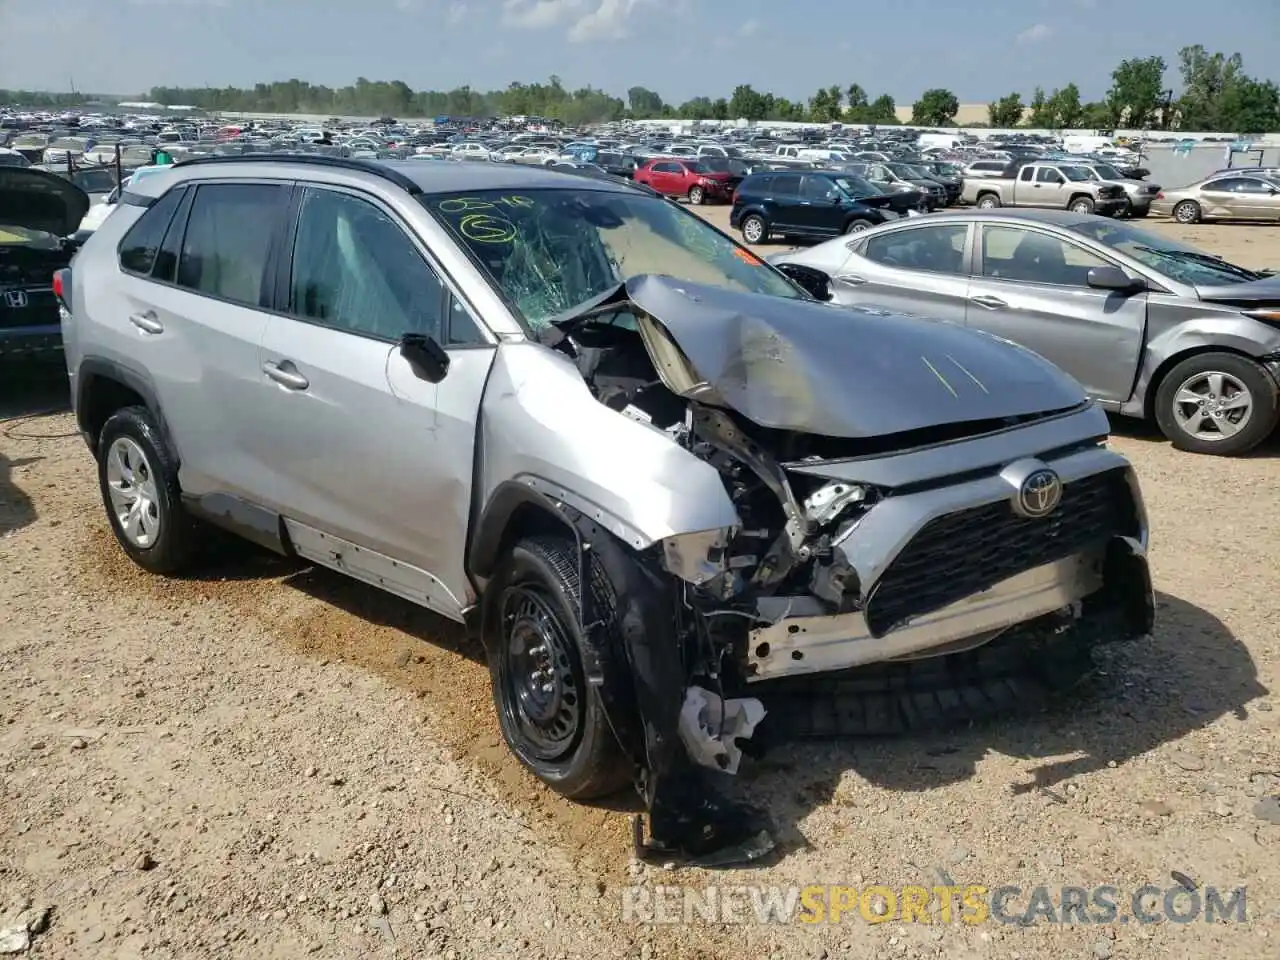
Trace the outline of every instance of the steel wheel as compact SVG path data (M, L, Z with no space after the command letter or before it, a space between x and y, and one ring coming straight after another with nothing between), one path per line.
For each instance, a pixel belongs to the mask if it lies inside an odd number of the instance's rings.
M156 480L153 468L140 445L130 437L120 436L113 441L107 451L106 477L110 502L124 536L134 547L147 548L155 544L161 533L162 524Z
M1173 416L1180 429L1192 437L1205 442L1214 443L1233 437L1248 425L1253 415L1254 402L1252 394L1244 383L1230 374L1217 371L1206 371L1189 376L1178 388L1173 398Z
M758 217L754 216L750 216L743 222L742 227L743 236L747 243L752 244L758 244L763 241L765 233L765 226L763 221Z
M504 708L530 755L544 761L558 760L573 749L582 732L584 691L575 668L576 654L572 637L561 622L547 593L535 584L525 583L509 587L503 598L503 625L505 640L500 668Z

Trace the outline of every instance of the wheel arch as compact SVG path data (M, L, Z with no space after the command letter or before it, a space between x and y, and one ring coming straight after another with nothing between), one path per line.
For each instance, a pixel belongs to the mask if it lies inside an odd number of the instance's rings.
M144 406L154 417L164 440L176 459L180 458L153 384L146 376L113 360L92 356L82 359L76 373L75 409L78 427L92 449L96 451L98 439L103 425L114 412L128 406Z
M505 549L520 538L543 533L559 533L573 540L577 549L581 550L581 536L570 517L548 496L524 483L508 480L498 485L481 511L474 525L467 556L467 570L479 587L491 577Z
M1172 370L1180 363L1195 356L1213 353L1226 353L1257 363L1271 375L1265 364L1260 363L1257 356L1233 344L1198 344L1180 349L1163 358L1153 372L1145 388L1143 401L1143 415L1145 420L1154 420L1156 399L1162 384Z

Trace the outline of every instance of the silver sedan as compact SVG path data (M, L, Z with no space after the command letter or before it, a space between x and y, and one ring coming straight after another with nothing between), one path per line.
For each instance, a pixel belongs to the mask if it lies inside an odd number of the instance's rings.
M1203 453L1239 456L1272 433L1280 416L1280 278L1236 266L1210 254L1109 218L1043 210L997 210L944 214L886 225L806 249L777 254L768 259L825 298L849 305L875 306L977 328L1029 348L1072 374L1105 409L1124 415L1153 419L1177 448Z

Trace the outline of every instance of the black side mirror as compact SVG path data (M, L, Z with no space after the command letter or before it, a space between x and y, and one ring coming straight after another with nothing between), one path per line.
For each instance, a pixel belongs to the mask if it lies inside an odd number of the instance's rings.
M1129 277L1123 270L1113 266L1091 268L1086 276L1089 287L1097 289L1126 292L1144 289L1146 285L1144 280Z
M830 278L823 272L815 268L793 263L782 263L776 265L777 269L795 282L803 289L816 299L822 301L829 301L833 299L830 283Z
M448 372L450 364L449 356L442 346L430 336L422 334L406 334L400 339L399 351L409 364L417 376L426 381L434 384L442 381Z

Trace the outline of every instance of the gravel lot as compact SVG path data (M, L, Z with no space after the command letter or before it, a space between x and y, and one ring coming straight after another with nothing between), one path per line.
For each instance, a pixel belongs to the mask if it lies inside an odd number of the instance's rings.
M800 745L744 767L740 785L769 806L785 848L769 867L718 874L631 864L626 799L613 808L575 806L555 797L522 772L501 745L478 649L432 615L343 579L230 547L197 578L165 582L130 567L111 540L98 499L93 466L66 413L0 424L0 920L11 948L30 936L33 955L58 958L520 957L524 958L1175 957L1253 960L1280 952L1280 817L1265 798L1280 794L1280 622L1275 613L1280 547L1279 436L1251 458L1229 461L1176 453L1150 430L1118 422L1115 443L1140 469L1151 516L1159 625L1152 640L1109 650L1087 686L1035 716L926 738ZM1122 902L1142 884L1248 886L1249 923L984 926L846 922L836 926L642 925L622 920L622 889L630 884L935 884L950 878L959 884L1119 886ZM1151 224L1246 264L1280 266L1280 228ZM25 415L64 403L57 376L0 379L0 416ZM723 225L728 211L711 207L708 218Z

